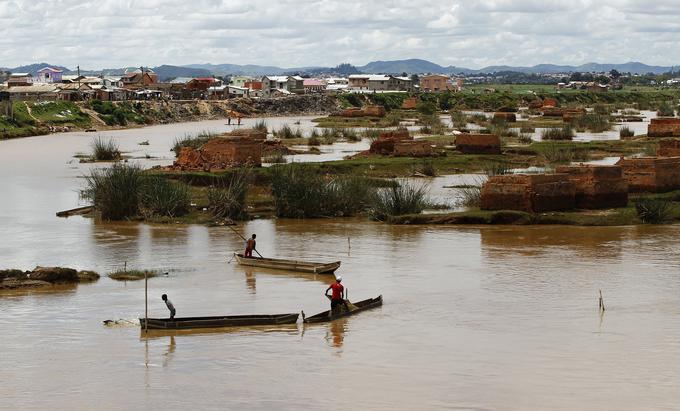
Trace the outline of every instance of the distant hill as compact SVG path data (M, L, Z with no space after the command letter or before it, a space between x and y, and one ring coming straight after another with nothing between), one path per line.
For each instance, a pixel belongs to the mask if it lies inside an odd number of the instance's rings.
M211 77L213 73L206 69L200 68L196 68L177 66L166 65L162 65L157 67L153 67L152 70L158 75L159 81L163 82L172 79L179 77Z
M34 64L27 65L11 68L7 68L3 69L15 73L29 73L35 76L39 70L45 67L50 67L59 69L65 72L70 72L71 70L65 67L56 65L52 65L47 63L36 63Z
M288 69L272 66L248 65L226 64L191 64L184 67L208 70L215 75L225 75L229 74L240 75L250 75L254 76L269 75L279 75L294 69Z

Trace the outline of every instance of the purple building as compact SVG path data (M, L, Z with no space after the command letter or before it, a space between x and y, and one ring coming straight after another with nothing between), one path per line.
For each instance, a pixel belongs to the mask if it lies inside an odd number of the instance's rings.
M62 75L63 71L61 70L49 67L46 67L39 70L37 74L36 82L41 83L62 83Z

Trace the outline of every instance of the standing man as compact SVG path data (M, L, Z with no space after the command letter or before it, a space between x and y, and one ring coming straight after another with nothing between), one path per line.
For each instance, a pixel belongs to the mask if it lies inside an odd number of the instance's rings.
M244 253L244 257L251 258L252 258L252 253L256 248L256 234L252 234L252 237L246 241L246 248Z
M342 305L348 310L347 304L344 298L344 288L342 284L341 285L342 277L338 276L335 283L331 284L325 291L325 296L328 297L328 291L332 290L332 295L330 296L331 304L331 310L335 311L337 306Z
M231 125L231 114L227 114L227 119L228 121L227 125Z
M168 298L166 294L162 294L162 299L165 303L170 312L170 319L174 319L174 318L176 311L174 306L170 300Z
M237 118L237 125L241 125L241 120L242 118L240 114L239 114Z

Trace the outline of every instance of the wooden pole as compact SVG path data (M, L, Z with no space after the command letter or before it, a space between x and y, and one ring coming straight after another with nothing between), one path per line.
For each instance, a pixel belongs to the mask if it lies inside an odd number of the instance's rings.
M229 228L240 237L245 241L247 242L248 241L242 234L237 231L232 227L228 225L226 226ZM260 258L264 258L259 252L259 251L255 249L254 251L255 251Z
M603 300L603 298L601 290L599 290L599 307L600 311L604 312L605 310L605 306Z
M145 269L145 334L148 333L148 273Z

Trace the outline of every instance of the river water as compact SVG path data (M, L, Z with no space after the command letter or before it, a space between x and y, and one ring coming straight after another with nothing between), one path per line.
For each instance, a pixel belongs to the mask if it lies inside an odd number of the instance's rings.
M120 283L104 277L96 283L50 291L4 293L0 297L0 408L7 409L386 409L542 410L547 409L678 409L680 376L680 296L679 226L582 228L578 227L450 227L390 226L359 219L255 220L237 227L245 234L256 233L262 255L326 261L342 260L341 274L352 301L384 295L384 307L329 324L236 330L228 332L141 335L138 325L105 327L102 319L134 320L144 314L144 282ZM0 268L32 269L35 265L61 265L107 272L124 266L157 269L169 274L149 280L151 317L168 315L159 295L167 292L180 316L300 312L310 315L328 308L323 294L330 278L244 268L228 262L231 252L242 249L242 241L225 227L101 223L85 218L56 219L54 212L78 205L79 178L91 165L71 162L73 153L86 150L92 136L82 132L0 142L0 222L4 233L0 248ZM201 122L107 132L129 150L145 150L168 158L140 162L168 164L171 141L186 131L207 129L212 123ZM601 288L607 308L603 316L598 313L597 299ZM466 180L436 180L439 186ZM137 142L148 139L150 146L137 146Z

